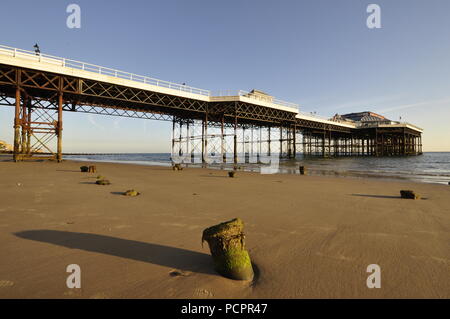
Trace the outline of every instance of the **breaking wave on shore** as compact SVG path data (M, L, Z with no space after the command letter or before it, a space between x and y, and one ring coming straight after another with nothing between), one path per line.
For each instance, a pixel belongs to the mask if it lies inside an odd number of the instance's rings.
M278 168L278 173L293 174L299 174L299 166L302 165L306 166L310 175L340 176L347 177L396 179L412 180L418 182L448 184L450 180L450 152L430 152L419 156L399 157L352 157L330 158L305 158L299 154L296 159L284 160L280 160ZM65 159L70 160L104 162L125 163L143 165L172 166L170 153L128 153L124 154L72 155L65 156ZM264 165L253 163L239 163L242 170L259 172ZM208 168L227 169L231 169L234 165L230 163L209 164ZM188 166L203 166L200 164L188 164Z

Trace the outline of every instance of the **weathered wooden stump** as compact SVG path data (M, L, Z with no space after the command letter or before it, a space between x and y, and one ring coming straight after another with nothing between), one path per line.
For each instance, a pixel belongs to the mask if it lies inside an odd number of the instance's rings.
M235 171L230 171L229 170L228 175L230 178L234 178L235 174Z
M420 195L416 194L414 191L410 190L401 190L400 192L401 198L408 199L420 199Z
M301 175L306 175L306 168L304 166L300 166L299 169Z
M205 240L208 243L214 263L214 267L217 272L227 278L238 280L252 280L254 275L253 269L250 257L245 247L243 229L244 225L242 220L238 218L207 228L203 231L202 240L202 244Z
M111 184L109 180L104 179L100 179L96 181L96 184L99 185L109 185Z
M133 189L129 190L128 190L123 194L126 196L132 196L132 197L140 195L140 193Z
M80 168L81 172L88 172L89 168L88 166L81 166Z
M88 172L91 173L96 173L96 166L92 165L88 167Z

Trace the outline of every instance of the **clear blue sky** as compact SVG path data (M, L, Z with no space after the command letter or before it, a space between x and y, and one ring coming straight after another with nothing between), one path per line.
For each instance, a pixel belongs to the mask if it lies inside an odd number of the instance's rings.
M395 120L402 119L425 128L424 145L427 151L450 151L450 0L370 0L297 0L293 1L231 0L128 1L44 0L37 1L3 0L1 6L0 32L1 44L32 50L33 43L38 42L43 53L74 59L207 89L261 89L279 98L301 104L302 111L314 111L324 116L355 111L372 110ZM133 152L170 152L171 125L165 122L131 119L121 119L104 116L64 113L64 151ZM12 108L0 107L0 138L12 142ZM71 2L81 6L81 29L66 28L66 8ZM382 29L367 29L367 7L371 2L381 6Z

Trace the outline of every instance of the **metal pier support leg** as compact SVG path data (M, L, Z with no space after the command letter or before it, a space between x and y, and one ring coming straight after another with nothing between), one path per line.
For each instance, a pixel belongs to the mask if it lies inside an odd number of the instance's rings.
M189 157L190 153L189 146L190 145L189 140L190 142L190 133L189 124L189 120L187 120L186 127L186 160L188 155Z
M13 158L15 162L16 162L20 160L20 129L21 125L20 114L20 100L21 96L20 89L16 87L15 102L15 108L14 129L14 147Z
M287 146L287 158L289 158L289 160L292 156L292 143L291 128L289 127L286 128Z
M322 157L325 158L326 154L325 148L326 132L325 130L322 137Z
M31 116L32 110L31 105L31 101L28 101L28 106L27 104L28 111L28 115L27 113L28 118L27 123L28 121L27 139L27 141L26 152L29 157L31 154L31 124L32 114Z
M282 146L283 142L283 137L282 139L283 133L282 126L280 126L280 138L279 140L280 144L280 148L279 146L280 152L279 156L281 159L282 155L282 153L283 149L282 151L283 147L282 149L283 144Z
M262 126L259 126L259 130L258 128L259 134L259 138L257 152L257 163L261 163L262 149L262 130L263 130Z
M268 155L270 158L271 154L271 128L269 125L268 130Z
M175 150L175 127L176 119L177 118L173 117L172 122L173 122L172 129L172 142L171 155L172 159L171 159L173 163L173 157Z
M58 113L57 142L57 162L61 162L62 160L62 137L63 123L62 119L63 107L63 96L61 92L58 97Z
M331 143L332 136L331 134L331 130L329 130L328 145L328 153L329 157L333 156L330 154L332 154Z
M26 153L27 141L27 129L28 125L27 104L27 99L25 96L22 106L22 118L21 125L21 153L23 158L27 152Z
M184 120L180 119L179 126L179 137L178 142L179 140L178 144L179 144L178 154L181 158L182 155L184 155L182 149L182 127L183 121Z
M202 163L205 163L205 155L204 157L205 149L205 141L204 137L205 133L205 122L203 118L202 120L202 129L201 146L201 153Z
M296 158L297 149L296 148L296 134L297 134L296 130L296 126L294 123L293 130L293 158Z
M207 158L208 146L207 132L208 122L208 114L206 111L203 121L202 140L202 163L206 163Z
M234 164L236 165L238 160L237 151L237 118L235 115L234 129L233 144L233 149L234 155L233 153L234 159Z
M250 127L250 143L249 158L249 162L250 164L253 160L254 148L254 126L253 123Z
M223 163L226 163L226 152L225 143L224 126L224 116L222 116L221 123L221 147L222 159Z
M245 125L243 125L242 128L242 143L243 159L243 163L247 163L246 158L246 150L245 133Z

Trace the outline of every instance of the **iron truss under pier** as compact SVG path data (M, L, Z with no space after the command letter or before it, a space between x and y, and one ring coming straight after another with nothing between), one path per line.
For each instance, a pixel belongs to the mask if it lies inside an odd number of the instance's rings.
M209 91L79 62L8 47L0 46L0 105L15 107L14 128L14 161L41 158L62 160L63 111L168 121L173 125L172 154L189 160L194 158L202 162L214 161L236 163L244 161L259 161L261 157L275 155L291 158L302 152L305 156L380 156L417 155L422 153L421 129L411 124L395 122L373 113L362 112L359 120L352 114L326 119L298 111L298 105L278 100L260 91L238 92L214 95Z

